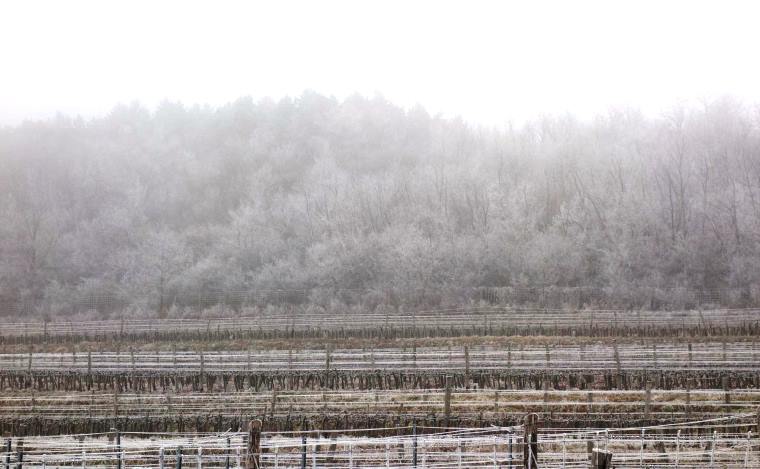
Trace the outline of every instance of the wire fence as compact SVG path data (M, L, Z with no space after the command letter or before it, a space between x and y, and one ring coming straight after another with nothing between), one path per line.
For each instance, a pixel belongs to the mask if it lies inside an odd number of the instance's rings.
M450 428L417 426L375 429L368 428L357 431L260 432L190 433L123 433L117 432L46 437L7 438L0 453L0 460L10 467L44 469L51 467L108 468L124 469L131 467L162 469L182 467L240 469L274 468L281 469L330 468L334 469L375 468L431 468L455 469L472 467L503 468L592 468L611 467L638 468L760 468L760 439L757 435L755 413L746 413L682 423L615 429L602 428L539 430L531 418L523 426L479 428ZM599 454L611 457L612 466L600 464ZM372 436L373 430L386 433L390 430L396 433L390 436Z
M741 288L705 288L626 286L621 287L561 286L483 286L475 287L443 286L436 288L360 288L252 289L198 289L157 293L116 290L81 291L76 289L39 298L0 297L0 316L64 316L90 312L100 315L126 314L155 316L157 312L177 315L222 314L269 306L328 305L335 302L346 305L358 305L370 310L379 304L396 306L403 305L417 308L436 305L457 305L483 302L496 305L533 306L548 308L614 307L624 309L652 309L659 310L710 307L728 307L733 308L760 307L760 284Z
M595 330L612 331L639 330L651 335L664 331L697 329L707 331L753 334L760 325L760 309L751 308L739 309L656 311L647 310L627 311L615 309L594 310L505 308L501 307L474 307L405 311L370 312L355 314L320 311L301 312L263 311L248 315L207 318L96 320L92 321L38 320L14 322L5 322L0 330L0 337L9 338L51 338L67 336L74 338L150 335L172 337L183 334L201 337L247 335L320 335L338 331L376 331L379 335L424 333L447 334L496 334L519 331L552 332L571 334L576 330L591 331Z
M661 371L686 370L754 371L760 367L760 341L744 342L708 342L640 345L636 344L525 345L487 346L337 349L206 351L107 351L59 353L34 352L22 353L0 353L0 370L55 371L96 373L104 371L129 373L152 372L238 372L322 370L351 371L395 370L399 369L445 371L460 370L554 370L577 371L636 370L647 369Z
M474 418L478 416L508 418L534 412L558 421L592 417L612 421L621 418L684 421L698 415L702 417L717 417L738 412L755 411L760 408L760 389L706 390L673 390L661 389L639 390L487 390L452 388L453 389L399 390L316 391L222 392L111 393L101 392L31 393L6 393L0 397L0 418L13 419L22 416L32 419L111 419L119 416L138 419L175 417L209 416L235 418L244 412L251 415L315 417L361 413L374 416L394 414L422 418L432 415Z

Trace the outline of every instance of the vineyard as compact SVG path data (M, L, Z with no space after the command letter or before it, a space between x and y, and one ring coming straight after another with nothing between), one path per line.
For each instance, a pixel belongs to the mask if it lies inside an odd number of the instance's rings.
M309 468L412 467L445 468L476 467L515 468L707 467L760 468L760 310L650 311L477 308L375 314L364 317L265 315L232 318L6 323L0 332L0 431L5 436L0 461L8 467L155 468Z

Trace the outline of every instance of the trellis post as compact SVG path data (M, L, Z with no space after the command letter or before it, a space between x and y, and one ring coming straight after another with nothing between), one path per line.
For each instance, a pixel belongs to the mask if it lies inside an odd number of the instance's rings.
M413 467L417 467L417 458L418 460L417 453L418 442L417 439L417 427L415 422L413 425L413 437L412 458L412 463Z
M713 430L710 458L710 468L714 468L715 449L717 437L717 431Z
M123 464L122 460L121 445L121 432L115 429L112 429L112 431L115 431L116 446L117 458L117 469L122 469L122 464Z
M301 463L300 465L301 469L306 469L306 435L302 435L301 448Z
M12 442L11 438L8 438L6 442L6 450L5 465L5 469L10 469L10 463L12 447Z
M260 465L260 449L261 433L262 421L257 419L249 421L249 432L247 446L246 469L259 469Z
M680 440L681 432L680 428L677 432L676 439L676 447L675 464L675 468L678 469L680 464Z
M449 426L449 422L451 411L451 392L452 394L451 385L451 376L447 375L445 378L445 387L444 404L445 426L447 427Z
M225 462L226 469L230 469L231 446L231 444L230 437L226 437L227 448ZM200 447L199 449L199 454L200 452ZM201 469L199 464L199 469Z
M17 462L16 469L22 469L23 465L24 447L24 443L23 439L19 439L21 440L18 440L16 445L17 449Z
M538 467L537 461L538 457L538 415L534 413L526 415L524 423L523 464L524 469L537 469Z
M612 453L602 450L595 448L592 454L592 469L610 469L611 467Z
M751 430L747 432L747 445L745 449L745 456L744 467L747 468L749 467L749 459L751 444L751 440L752 432Z

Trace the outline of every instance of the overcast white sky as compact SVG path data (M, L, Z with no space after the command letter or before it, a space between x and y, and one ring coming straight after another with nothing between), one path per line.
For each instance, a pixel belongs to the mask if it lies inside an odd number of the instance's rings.
M11 124L60 112L90 116L106 113L117 103L137 100L150 107L165 99L219 105L241 96L298 96L305 88L342 98L355 91L370 96L379 93L406 108L420 102L434 114L461 115L470 121L497 125L541 114L571 112L586 117L613 107L630 105L655 116L679 100L699 100L727 94L760 103L760 9L755 2L705 1L545 1L503 2L393 1L153 1L3 0L0 4L0 123Z

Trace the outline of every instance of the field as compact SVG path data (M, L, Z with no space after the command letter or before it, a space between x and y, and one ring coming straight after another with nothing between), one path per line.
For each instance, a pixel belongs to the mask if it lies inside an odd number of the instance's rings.
M474 308L369 315L365 317L274 315L211 319L5 323L0 334L0 430L5 436L1 459L9 467L182 467L346 467L539 467L543 468L602 467L760 467L760 310L653 311Z

